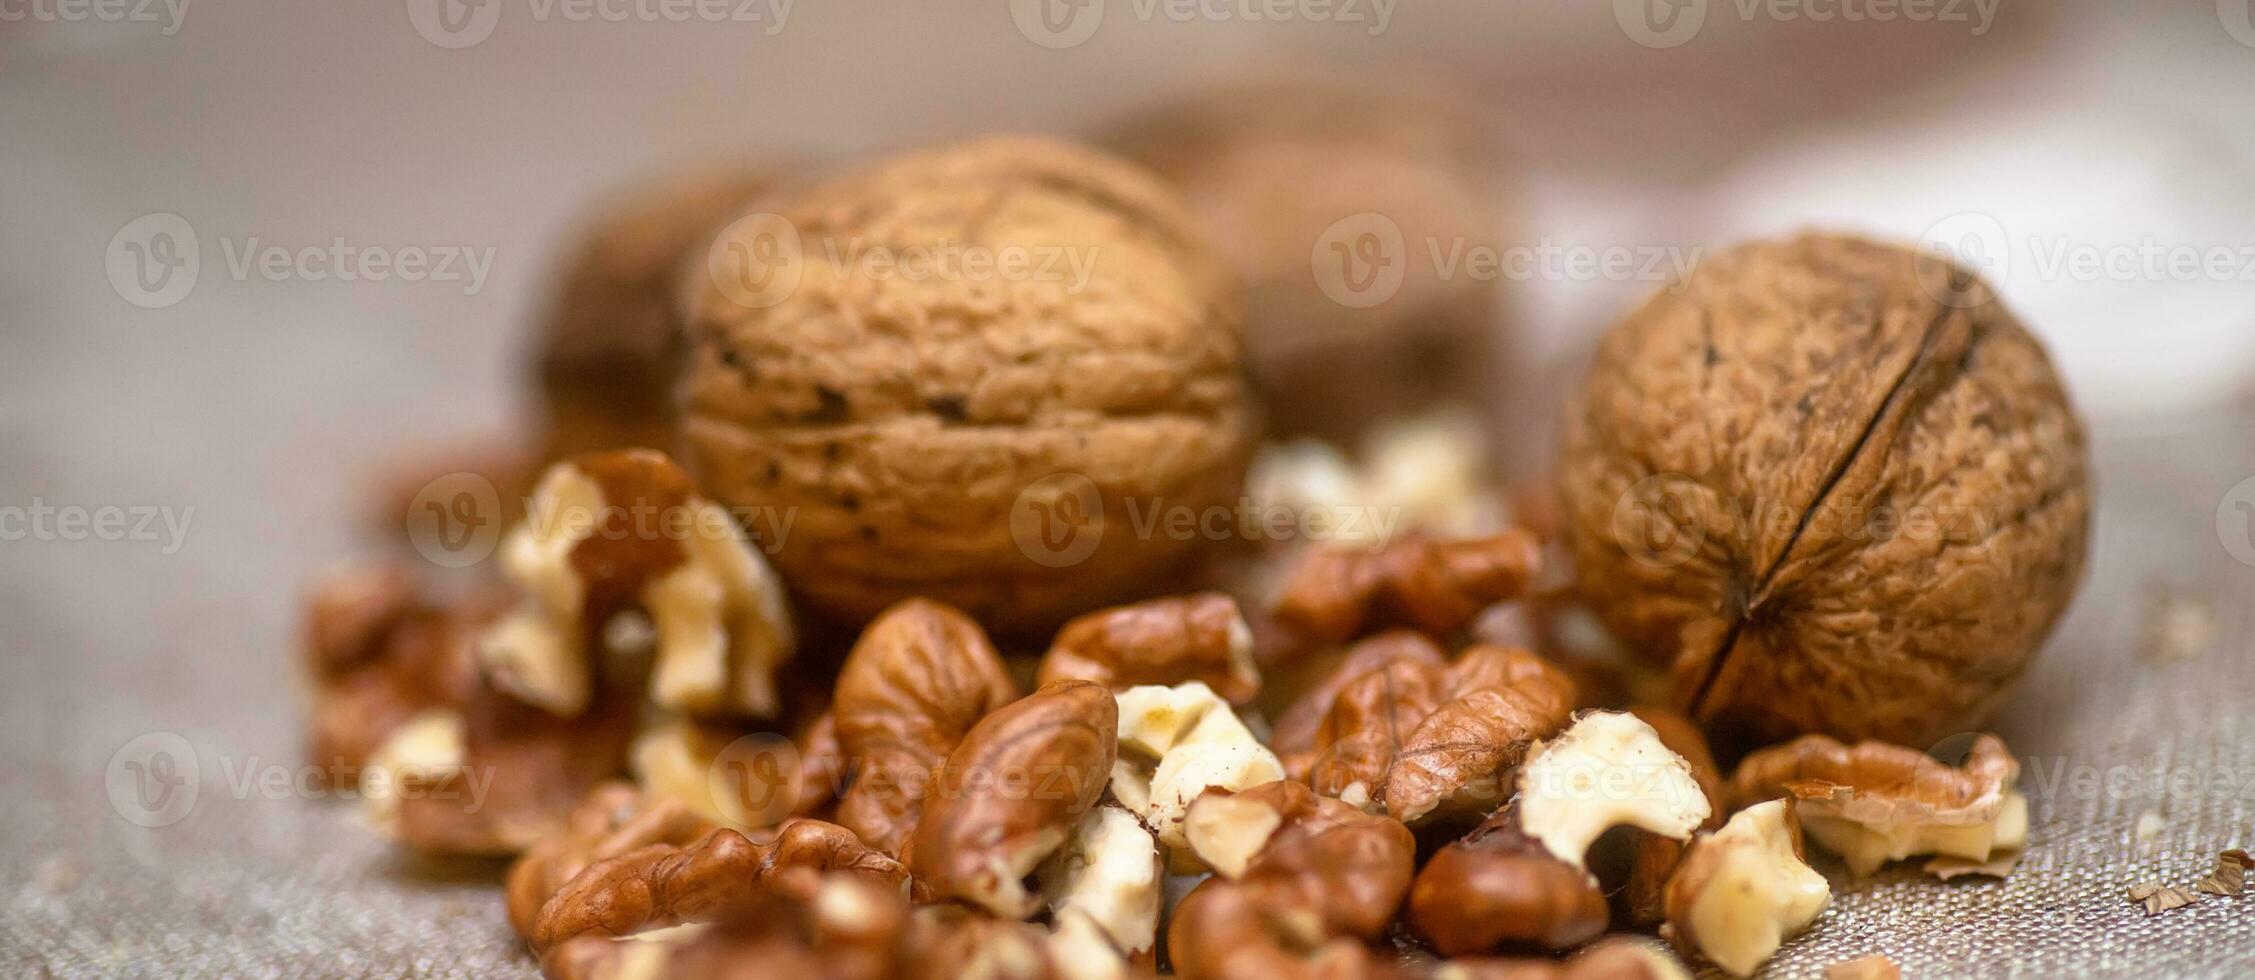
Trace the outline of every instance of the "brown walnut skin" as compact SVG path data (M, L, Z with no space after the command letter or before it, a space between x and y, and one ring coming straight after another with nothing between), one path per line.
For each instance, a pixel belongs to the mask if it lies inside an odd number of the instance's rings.
M1109 781L1118 743L1118 707L1113 695L1104 685L1068 679L1054 683L985 717L967 733L938 773L903 859L914 875L920 899L969 901L1005 917L1025 918L1039 906L1039 898L1023 890L1019 881L1067 840L1081 815L1098 801Z
M1469 276L1445 276L1425 251L1426 242L1461 243L1468 249L1501 247L1499 160L1482 135L1443 93L1418 91L1397 73L1379 84L1275 79L1223 86L1123 123L1106 142L1173 182L1247 288L1247 357L1277 427L1286 434L1313 434L1349 445L1374 421L1452 403L1481 403L1495 392L1497 284ZM1311 262L1336 222L1364 212L1382 215L1397 225L1409 254L1400 286L1380 303L1360 308L1337 302L1322 290Z
M914 828L927 789L938 767L979 719L1017 698L1017 689L998 653L979 626L958 610L925 599L909 599L885 612L865 630L840 671L832 709L839 743L854 778L838 804L838 820L879 851L896 855Z
M1618 936L1596 943L1563 961L1474 957L1450 960L1433 973L1433 980L1676 980L1688 977L1689 973L1664 950L1648 940Z
M1250 632L1233 598L1219 592L1205 592L1187 596L1161 598L1086 614L1069 622L1060 630L1041 664L1037 679L1039 685L1066 679L1086 679L1115 689L1152 684L1171 686L1190 681L1203 681L1222 698L1242 707L1260 692L1259 674L1248 670Z
M759 897L761 880L794 869L852 873L897 892L907 873L898 862L863 845L849 830L822 821L799 819L753 838L728 828L715 829L691 845L657 842L589 865L543 904L529 939L536 954L583 934L620 936L681 923L711 921Z
M321 779L356 781L362 766L395 730L424 710L460 705L476 682L467 646L479 615L445 610L425 599L411 574L393 565L351 570L322 582L307 599L301 643L314 686L309 755Z
M590 217L559 274L562 280L542 323L533 365L541 396L545 430L543 457L552 461L589 451L642 447L671 451L675 444L671 390L674 367L682 348L677 298L682 265L774 182L771 171L745 166L713 166L675 174L610 201Z
M688 276L689 355L678 384L687 454L702 483L723 505L793 508L796 524L773 558L800 600L839 618L861 622L904 596L924 595L959 606L1001 632L1046 631L1073 614L1156 592L1209 542L1133 532L1127 504L1205 509L1237 497L1258 418L1241 370L1235 286L1173 194L1141 168L1071 143L1028 137L994 137L912 153L759 202L797 231L796 284L749 296L732 281L725 291L712 273L735 276L724 261ZM925 255L942 246L997 256L994 269L881 279L855 271L858 249ZM747 226L714 243L715 254L772 254L771 232ZM1036 560L1020 541L1063 533L1050 565ZM1000 259L1025 249L1037 260L1008 273ZM1077 513L1062 524L1045 519L1069 497ZM1087 281L1077 282L1066 257L1080 259ZM1094 549L1081 561L1068 560L1083 539Z
M1807 732L1917 744L1980 724L1999 704L2074 596L2087 550L2092 506L2084 429L2043 349L1976 275L1941 258L1856 238L1817 235L1740 246L1702 262L1684 282L1660 292L1605 337L1579 395L1569 403L1559 472L1570 543L1585 599L1619 637L1672 667L1675 701L1702 723L1768 742Z
M1314 639L1342 642L1372 629L1405 625L1439 637L1463 631L1488 606L1523 595L1540 567L1540 542L1531 532L1508 528L1495 536L1469 539L1436 539L1413 533L1402 535L1377 548L1321 547L1307 549L1297 559L1275 603L1274 614L1284 626Z
M717 827L676 800L650 799L629 783L615 782L600 785L570 813L562 830L540 840L517 859L508 872L505 887L505 902L510 923L520 937L530 940L541 908L563 887L590 864L654 844L688 845L708 834Z
M1913 748L1870 740L1851 746L1815 734L1750 753L1732 773L1729 796L1739 809L1779 797L1792 797L1824 813L1842 815L1860 823L1944 819L1967 822L1993 817L2002 806L2019 773L2019 766L2000 737L1985 733L1975 738L1965 759L1955 767Z
M1528 650L1483 645L1468 650L1451 668L1451 697L1428 715L1402 741L1396 762L1388 771L1382 798L1388 811L1403 821L1418 822L1441 810L1477 812L1502 803L1509 784L1508 773L1522 762L1534 743L1563 731L1577 705L1577 691L1571 677Z
M783 869L745 885L742 897L720 910L707 927L694 934L631 943L600 934L584 934L555 945L540 960L547 980L632 980L657 976L726 980L764 980L778 976L814 980L885 980L903 975L910 936L910 910L898 889L850 872L821 873L805 866Z
M1443 669L1447 662L1442 649L1427 636L1410 630L1393 630L1361 640L1348 649L1325 676L1292 702L1277 718L1272 730L1271 746L1285 757L1314 751L1318 730L1332 709L1342 689L1359 678L1398 660L1412 660Z
M1410 894L1404 923L1443 956L1458 956L1510 946L1530 946L1558 950L1574 948L1604 933L1609 919L1606 899L1589 873L1560 860L1520 829L1517 806L1507 806L1493 814L1462 839L1442 847L1418 874Z
M1719 767L1703 733L1694 722L1679 712L1663 707L1639 706L1628 709L1631 714L1651 725L1663 745L1686 761L1698 786L1710 803L1709 816L1699 829L1710 832L1722 826L1731 811ZM1619 898L1630 919L1640 925L1656 925L1665 918L1664 898L1666 885L1689 843L1633 827L1634 843L1629 876Z

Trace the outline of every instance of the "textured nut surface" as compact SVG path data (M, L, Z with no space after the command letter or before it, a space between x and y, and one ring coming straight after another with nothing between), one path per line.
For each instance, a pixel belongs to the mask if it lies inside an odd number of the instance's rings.
M1702 262L1680 287L1661 291L1606 336L1579 396L1569 407L1560 471L1570 541L1586 598L1619 636L1674 668L1676 698L1697 718L1772 740L1809 732L1919 744L1981 722L2021 673L2074 594L2087 548L2091 508L2085 433L2043 349L1973 273L1936 257L1858 238L1815 236L1741 246Z
M1388 811L1404 821L1417 822L1443 811L1476 811L1499 805L1507 794L1510 771L1520 765L1535 742L1563 729L1576 703L1576 690L1571 678L1539 657L1522 649L1481 645L1468 650L1449 668L1449 697L1418 723L1400 743L1399 757L1386 776L1382 799Z
M1716 831L1695 839L1667 887L1666 912L1675 940L1688 951L1696 952L1736 976L1750 976L1776 951L1784 939L1806 928L1831 901L1827 880L1802 862L1800 837L1790 801L1775 800L1742 810Z
M985 717L969 731L940 768L904 856L922 895L972 902L1002 917L1026 918L1040 907L1039 897L1028 892L1024 881L1044 861L1067 843L1104 790L1117 752L1118 710L1112 694L1101 685L1069 679L1051 684Z
M1242 868L1234 875L1211 878L1186 895L1175 909L1167 940L1175 968L1183 977L1386 975L1385 964L1365 943L1378 938L1391 924L1411 883L1415 843L1405 825L1318 795L1301 783L1279 780L1238 793L1210 792L1193 804L1201 858L1217 867Z
M897 892L907 875L899 863L865 846L844 828L816 820L793 820L771 832L757 832L751 837L728 828L716 829L689 845L666 842L649 844L588 865L542 906L529 939L537 953L585 933L621 936L651 928L728 918L738 908L761 897L760 881L792 869L852 873Z
M549 980L655 980L671 977L753 980L772 977L820 977L826 980L881 980L906 974L911 913L898 891L852 873L820 874L798 867L748 883L741 898L720 911L716 921L661 928L621 937L585 933L557 945L541 958L542 971Z
M616 782L600 785L568 815L563 829L540 840L516 859L508 873L505 887L506 907L511 924L521 938L530 939L540 909L567 882L592 863L653 844L688 845L710 833L717 826L678 800L650 797L630 784Z
M314 688L309 753L322 778L353 777L395 730L426 710L458 706L474 682L468 651L468 634L475 625L421 597L417 583L404 569L388 565L346 569L318 581L307 599L300 643Z
M1066 844L1037 869L1038 888L1050 907L1056 932L1069 932L1071 920L1078 919L1099 929L1103 943L1122 954L1136 954L1153 950L1163 895L1162 860L1155 837L1129 812L1115 805L1093 807L1083 816Z
M713 166L671 175L610 202L589 218L560 273L561 283L546 312L534 361L546 414L546 460L562 459L583 452L641 447L673 449L671 379L681 343L677 296L684 261L773 181L768 171L741 166Z
M1444 668L1448 661L1439 646L1423 634L1408 630L1393 630L1369 637L1355 643L1329 672L1295 700L1276 720L1272 730L1271 743L1280 754L1294 755L1312 752L1321 725L1346 685L1397 660L1413 660Z
M1108 142L1174 183L1247 287L1247 346L1255 373L1282 429L1350 439L1372 420L1454 398L1474 400L1488 390L1495 283L1442 274L1423 252L1423 243L1437 241L1500 248L1495 174L1501 172L1474 128L1443 98L1411 94L1398 76L1381 84L1280 80L1228 85L1129 121ZM1367 268L1341 269L1342 256L1325 246L1340 240L1342 218L1371 215L1350 229L1392 227L1409 253L1398 258L1401 281L1382 297L1376 284L1351 306L1324 292L1319 274L1355 286Z
M1245 704L1260 692L1260 676L1252 658L1252 633L1233 599L1222 593L1209 592L1186 596L1161 598L1091 613L1072 620L1059 632L1039 667L1038 684L1067 679L1089 680L1115 689L1152 684L1169 686L1195 680L1203 682L1233 704Z
M1615 936L1593 945L1562 961L1474 957L1453 959L1435 970L1432 980L1689 980L1690 974L1664 946L1643 937Z
M840 671L833 708L840 747L856 774L838 806L838 821L880 851L896 854L914 827L933 774L970 728L992 711L1017 699L1017 689L1000 657L980 627L961 612L938 602L912 598L892 607L866 628Z
M1555 739L1543 745L1519 771L1521 827L1562 861L1584 867L1590 845L1608 829L1625 825L1674 839L1686 839L1709 818L1715 807L1702 789L1688 762L1668 748L1650 725L1626 712L1595 711L1584 714Z
M1485 608L1523 594L1540 566L1539 540L1524 530L1510 529L1485 538L1437 539L1414 533L1400 535L1378 548L1316 547L1301 553L1274 603L1274 615L1289 628L1317 638L1341 642L1370 630L1402 624L1441 637L1462 631Z
M1732 775L1732 794L1741 805L1788 796L1797 800L1800 826L1825 849L1840 854L1858 876L1869 875L1887 862L1930 853L1980 862L2026 843L2027 801L2015 788L2019 767L2000 738L1985 733L1974 740L1963 763L1953 767L1917 750L1871 740L1849 746L1814 734L1750 754Z
M773 673L793 652L796 637L779 580L728 514L700 496L688 476L660 452L632 450L583 454L552 467L536 487L527 517L503 541L503 570L525 594L525 602L481 636L477 655L493 683L519 699L566 718L585 709L609 645L605 630L623 612L640 612L654 628L656 649L649 694L658 705L691 713L772 715L778 708Z
M1509 805L1493 814L1463 838L1443 846L1419 873L1412 887L1404 920L1412 931L1446 957L1493 950L1505 944L1527 944L1562 950L1581 945L1605 931L1609 917L1605 898L1590 872L1562 861L1521 830L1517 808Z
M1071 615L1145 593L1189 557L1200 541L1131 533L1125 522L1127 497L1201 509L1233 498L1240 486L1255 416L1241 371L1235 288L1172 193L1140 168L1067 142L1000 136L903 155L761 203L796 231L795 283L740 305L748 283L692 275L687 307L692 350L679 385L688 458L710 491L726 505L791 508L797 519L775 558L803 600L846 619L861 620L906 595L925 595L955 604L1001 629L1048 627ZM870 254L929 254L943 247L1033 258L1019 273L872 276L853 271ZM1091 550L1079 561L1037 562L1014 535L1014 516L1041 525L1046 513L1071 524L1034 529L1068 539L1043 545L1069 556L1084 535ZM772 228L747 228L713 243L714 254L773 252Z
M1225 701L1200 682L1193 681L1170 688L1153 685L1132 688L1117 695L1118 749L1109 784L1114 797L1154 830L1176 869L1187 872L1196 868L1182 863L1188 854L1181 822L1191 803L1210 788L1243 789L1283 778L1285 773L1278 757L1257 739Z
M1703 795L1711 802L1711 812L1699 829L1711 831L1720 827L1727 814L1725 809L1731 799L1704 733L1686 716L1672 709L1638 705L1629 712L1652 727L1663 745L1686 761ZM1664 919L1664 897L1666 884L1680 860L1688 842L1645 831L1638 831L1628 878L1620 898L1631 919L1641 925L1657 924Z

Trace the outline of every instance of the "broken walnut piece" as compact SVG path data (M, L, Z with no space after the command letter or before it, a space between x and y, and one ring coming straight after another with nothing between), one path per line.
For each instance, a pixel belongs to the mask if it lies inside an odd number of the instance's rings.
M1986 863L1998 852L2023 847L2027 832L2027 800L2013 788L2020 768L1999 738L1985 733L1974 740L1964 763L1953 767L1915 749L1870 740L1849 746L1822 735L1809 735L1753 753L1740 763L1730 785L1739 804L1791 795L1798 800L1801 824L1812 841L1844 858L1855 876L1868 876L1887 862L1929 853Z
M1181 823L1190 804L1210 788L1245 789L1286 777L1279 758L1256 737L1225 701L1201 682L1193 681L1172 687L1140 686L1117 693L1118 749L1109 780L1112 796L1151 827L1168 852L1171 869L1186 874L1202 870L1186 841Z
M2195 886L2200 892L2222 896L2238 896L2244 893L2246 872L2251 867L2255 867L2255 860L2244 850L2235 849L2221 852L2214 870Z
M1517 806L1507 804L1463 838L1443 846L1419 872L1412 887L1403 922L1444 957L1491 951L1503 946L1537 946L1554 950L1574 949L1604 933L1610 919L1605 897L1591 872L1561 860L1522 831Z
M1386 975L1387 966L1368 945L1390 926L1408 890L1413 870L1415 841L1402 823L1316 794L1302 783L1280 780L1239 792L1210 791L1193 803L1185 825L1191 848L1220 874L1193 889L1174 909L1168 944L1174 966L1183 977Z
M524 592L524 602L483 634L477 648L481 664L496 685L519 699L566 718L577 715L590 701L614 618L631 611L647 618L656 644L648 698L662 707L690 714L772 716L779 709L774 673L794 653L795 633L780 581L729 513L699 494L689 476L663 454L646 449L585 453L552 466L536 486L526 516L502 541L502 570Z
M702 980L761 980L775 976L820 977L826 980L884 980L904 974L910 911L899 890L851 873L825 874L794 867L746 885L743 897L720 911L713 921L666 927L624 936L585 933L554 946L540 960L547 980L650 980L661 977L693 977Z
M1040 897L1029 892L1024 880L1071 839L1084 815L1103 794L1117 750L1118 712L1113 696L1103 685L1069 679L1053 683L986 716L967 732L937 773L903 857L916 882L919 898L968 901L1001 916L1025 919L1041 907Z
M1330 711L1319 725L1307 769L1301 778L1322 795L1340 799L1367 810L1376 807L1403 740L1450 695L1450 670L1440 665L1409 658L1395 659L1350 681L1338 690Z
M509 870L505 885L505 903L510 923L520 937L530 939L541 907L590 864L653 844L688 845L710 833L717 826L678 800L650 796L627 782L609 782L599 786L569 814L562 830L540 840L518 857Z
M1064 679L1086 679L1115 689L1151 684L1173 685L1193 680L1201 681L1234 705L1248 704L1260 691L1260 676L1252 656L1253 634L1234 599L1216 591L1162 598L1096 611L1071 620L1060 630L1039 668L1038 685Z
M1614 936L1592 945L1561 961L1510 958L1460 957L1441 964L1432 975L1433 980L1690 980L1690 972L1661 944L1638 936Z
M1888 956L1873 954L1828 964L1824 971L1824 980L1901 980L1900 967Z
M1049 906L1054 933L1073 933L1082 925L1098 930L1094 937L1118 955L1131 957L1152 952L1156 944L1156 932L1163 899L1164 873L1156 839L1133 814L1118 806L1102 805L1085 812L1065 845L1045 860L1035 871L1039 892Z
M1519 801L1522 828L1562 861L1584 868L1590 845L1614 826L1630 826L1665 837L1685 840L1706 821L1714 810L1686 759L1667 748L1651 725L1626 712L1594 711L1585 713L1556 738L1542 745L1518 771Z
M577 936L590 933L618 937L654 928L725 918L744 903L759 898L761 880L795 869L856 874L897 893L908 873L898 862L861 844L847 829L820 821L800 819L749 836L729 828L715 829L690 845L656 842L591 864L563 885L541 908L529 940L537 954Z
M1351 645L1328 674L1293 701L1276 719L1272 729L1271 744L1280 755L1288 757L1312 754L1320 726L1333 708L1341 690L1364 675L1399 661L1414 661L1440 669L1447 667L1447 656L1431 638L1412 630L1396 629L1365 638ZM1305 765L1296 768L1304 775Z
M1566 726L1576 705L1576 689L1570 677L1535 654L1522 649L1482 645L1466 650L1450 668L1450 697L1426 716L1402 742L1396 759L1386 774L1382 798L1387 812L1413 825L1446 813L1478 813L1499 806L1508 796L1509 776L1540 740L1550 738Z
M1652 727L1663 745L1686 761L1703 795L1712 803L1709 816L1699 828L1710 831L1720 827L1726 815L1722 805L1727 799L1723 779L1704 733L1693 719L1672 708L1642 705L1630 708L1629 712ZM1619 897L1630 919L1640 925L1656 925L1665 919L1664 902L1666 884L1682 856L1688 842L1639 829L1635 836L1628 879Z
M1438 539L1407 533L1375 548L1313 547L1300 554L1274 605L1274 614L1288 627L1310 637L1340 642L1379 628L1401 624L1441 637L1462 631L1488 606L1524 594L1540 566L1540 542L1525 530L1508 529L1491 537L1461 539Z
M479 611L445 609L424 597L418 582L402 567L386 564L349 568L330 573L317 582L306 599L301 642L313 689L309 754L320 779L351 782L393 732L425 711L459 705L475 681L468 654L468 638Z
M880 851L896 855L915 826L928 787L937 768L974 724L991 712L1017 699L1017 688L995 648L977 623L952 607L922 598L897 602L866 627L840 671L832 708L839 745L854 779L839 801L837 820Z
M1827 879L1804 863L1793 800L1773 800L1738 811L1718 830L1694 839L1666 889L1667 924L1680 948L1701 955L1734 976L1750 976L1773 955L1784 939L1806 928L1831 902Z

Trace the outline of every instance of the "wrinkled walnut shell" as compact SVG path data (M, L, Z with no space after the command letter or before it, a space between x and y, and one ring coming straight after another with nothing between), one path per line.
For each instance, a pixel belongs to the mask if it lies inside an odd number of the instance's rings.
M1017 698L1016 687L1000 657L980 626L960 612L940 603L912 598L895 606L868 626L841 669L832 708L840 746L856 775L838 805L838 821L878 850L895 855L913 830L934 772L979 719Z
M758 204L776 217L725 230L685 290L690 352L678 384L687 457L707 488L726 505L786 509L795 523L774 557L803 601L843 619L860 622L906 596L946 600L1002 631L1045 630L1070 615L1153 592L1207 544L1205 537L1135 533L1128 502L1205 510L1237 496L1257 417L1240 367L1239 303L1232 282L1175 196L1141 168L1069 142L996 136L889 158L809 187L784 190ZM860 271L865 259L929 257L948 248L988 256L990 270L873 276ZM780 227L798 244L781 262L743 262L777 252Z
M1937 256L1853 238L1814 235L1742 246L1703 261L1686 281L1657 294L1605 338L1578 399L1569 406L1559 475L1582 593L1618 636L1673 668L1675 699L1696 718L1769 741L1807 732L1917 744L1981 723L2020 675L2075 593L2088 545L2091 505L2085 431L2042 348L1974 273Z

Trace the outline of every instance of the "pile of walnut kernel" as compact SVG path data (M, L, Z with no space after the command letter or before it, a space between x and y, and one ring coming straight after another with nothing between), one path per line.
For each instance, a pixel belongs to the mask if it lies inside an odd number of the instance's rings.
M1352 458L1317 442L1270 445L1251 461L1250 493L1274 505L1384 507L1406 516L1393 534L1190 555L1122 552L1046 579L1018 568L992 534L954 549L939 527L1009 518L992 504L1017 484L973 485L939 523L919 526L915 501L941 467L926 437L1008 472L1082 464L1110 495L1122 464L1172 440L1161 483L1203 500L1236 492L1257 411L1236 377L1235 302L1169 191L1128 165L1065 143L1012 140L944 148L755 199L754 208L868 231L1065 228L1130 250L1139 285L1086 302L1165 307L1114 350L1082 297L1041 297L1086 365L1148 369L1135 404L1082 407L1048 374L973 395L898 399L913 364L861 388L829 377L780 313L728 311L711 291L662 289L651 263L703 267L706 235L642 229L685 253L612 257L635 328L688 331L619 350L690 349L679 385L686 439L563 455L540 473L496 556L500 580L448 583L380 563L317 584L306 616L316 762L360 779L373 827L418 853L508 855L507 919L550 978L773 976L1663 978L1702 963L1750 976L1831 901L1809 847L1838 856L1857 880L1890 862L1929 856L1936 874L2006 874L2027 840L2028 809L2003 742L1983 734L1957 762L1861 735L1929 736L1928 702L1970 713L1994 704L2073 589L2086 521L2079 429L2033 343L1999 309L1955 305L1981 286L1888 247L1821 237L1733 252L1623 327L1642 347L1609 346L1570 427L1562 495L1505 492L1485 476L1477 426L1401 419ZM1933 480L1973 508L1998 495L2016 592L1945 579L1949 600L1869 621L1829 607L1828 574L1887 598L1891 569L1972 576L1963 555L1844 550L1835 540L1718 537L1664 575L1592 531L1665 460L1702 507L1763 486L1727 469L1759 462L1670 439L1666 406L1637 403L1657 351L1685 357L1758 404L1820 404L1861 437L1835 446L1764 434L1827 488L1878 496L1916 493L1902 456L1939 446L1965 462ZM934 310L972 300L831 282L815 295L824 304L877 303L902 351L956 350ZM785 499L817 511L811 550L770 558L732 512L781 480ZM1855 637L1909 630L1908 649L1938 641L1924 618L1993 644L1943 677ZM1826 387L1778 366L1814 351L1899 372ZM989 296L974 334L1040 332L1039 316ZM1706 738L1723 723L1770 741L1721 770ZM1813 676L1836 702L1765 703ZM1207 425L1187 442L1136 414ZM1673 672L1656 680L1596 626ZM603 403L600 391L572 396L568 427ZM1056 430L1085 423L1087 440L1060 450ZM2018 390L2058 404L1989 406ZM663 427L642 399L633 431ZM549 432L550 448L603 440ZM1970 594L2010 607L1984 619ZM1986 429L1947 430L1968 412Z

